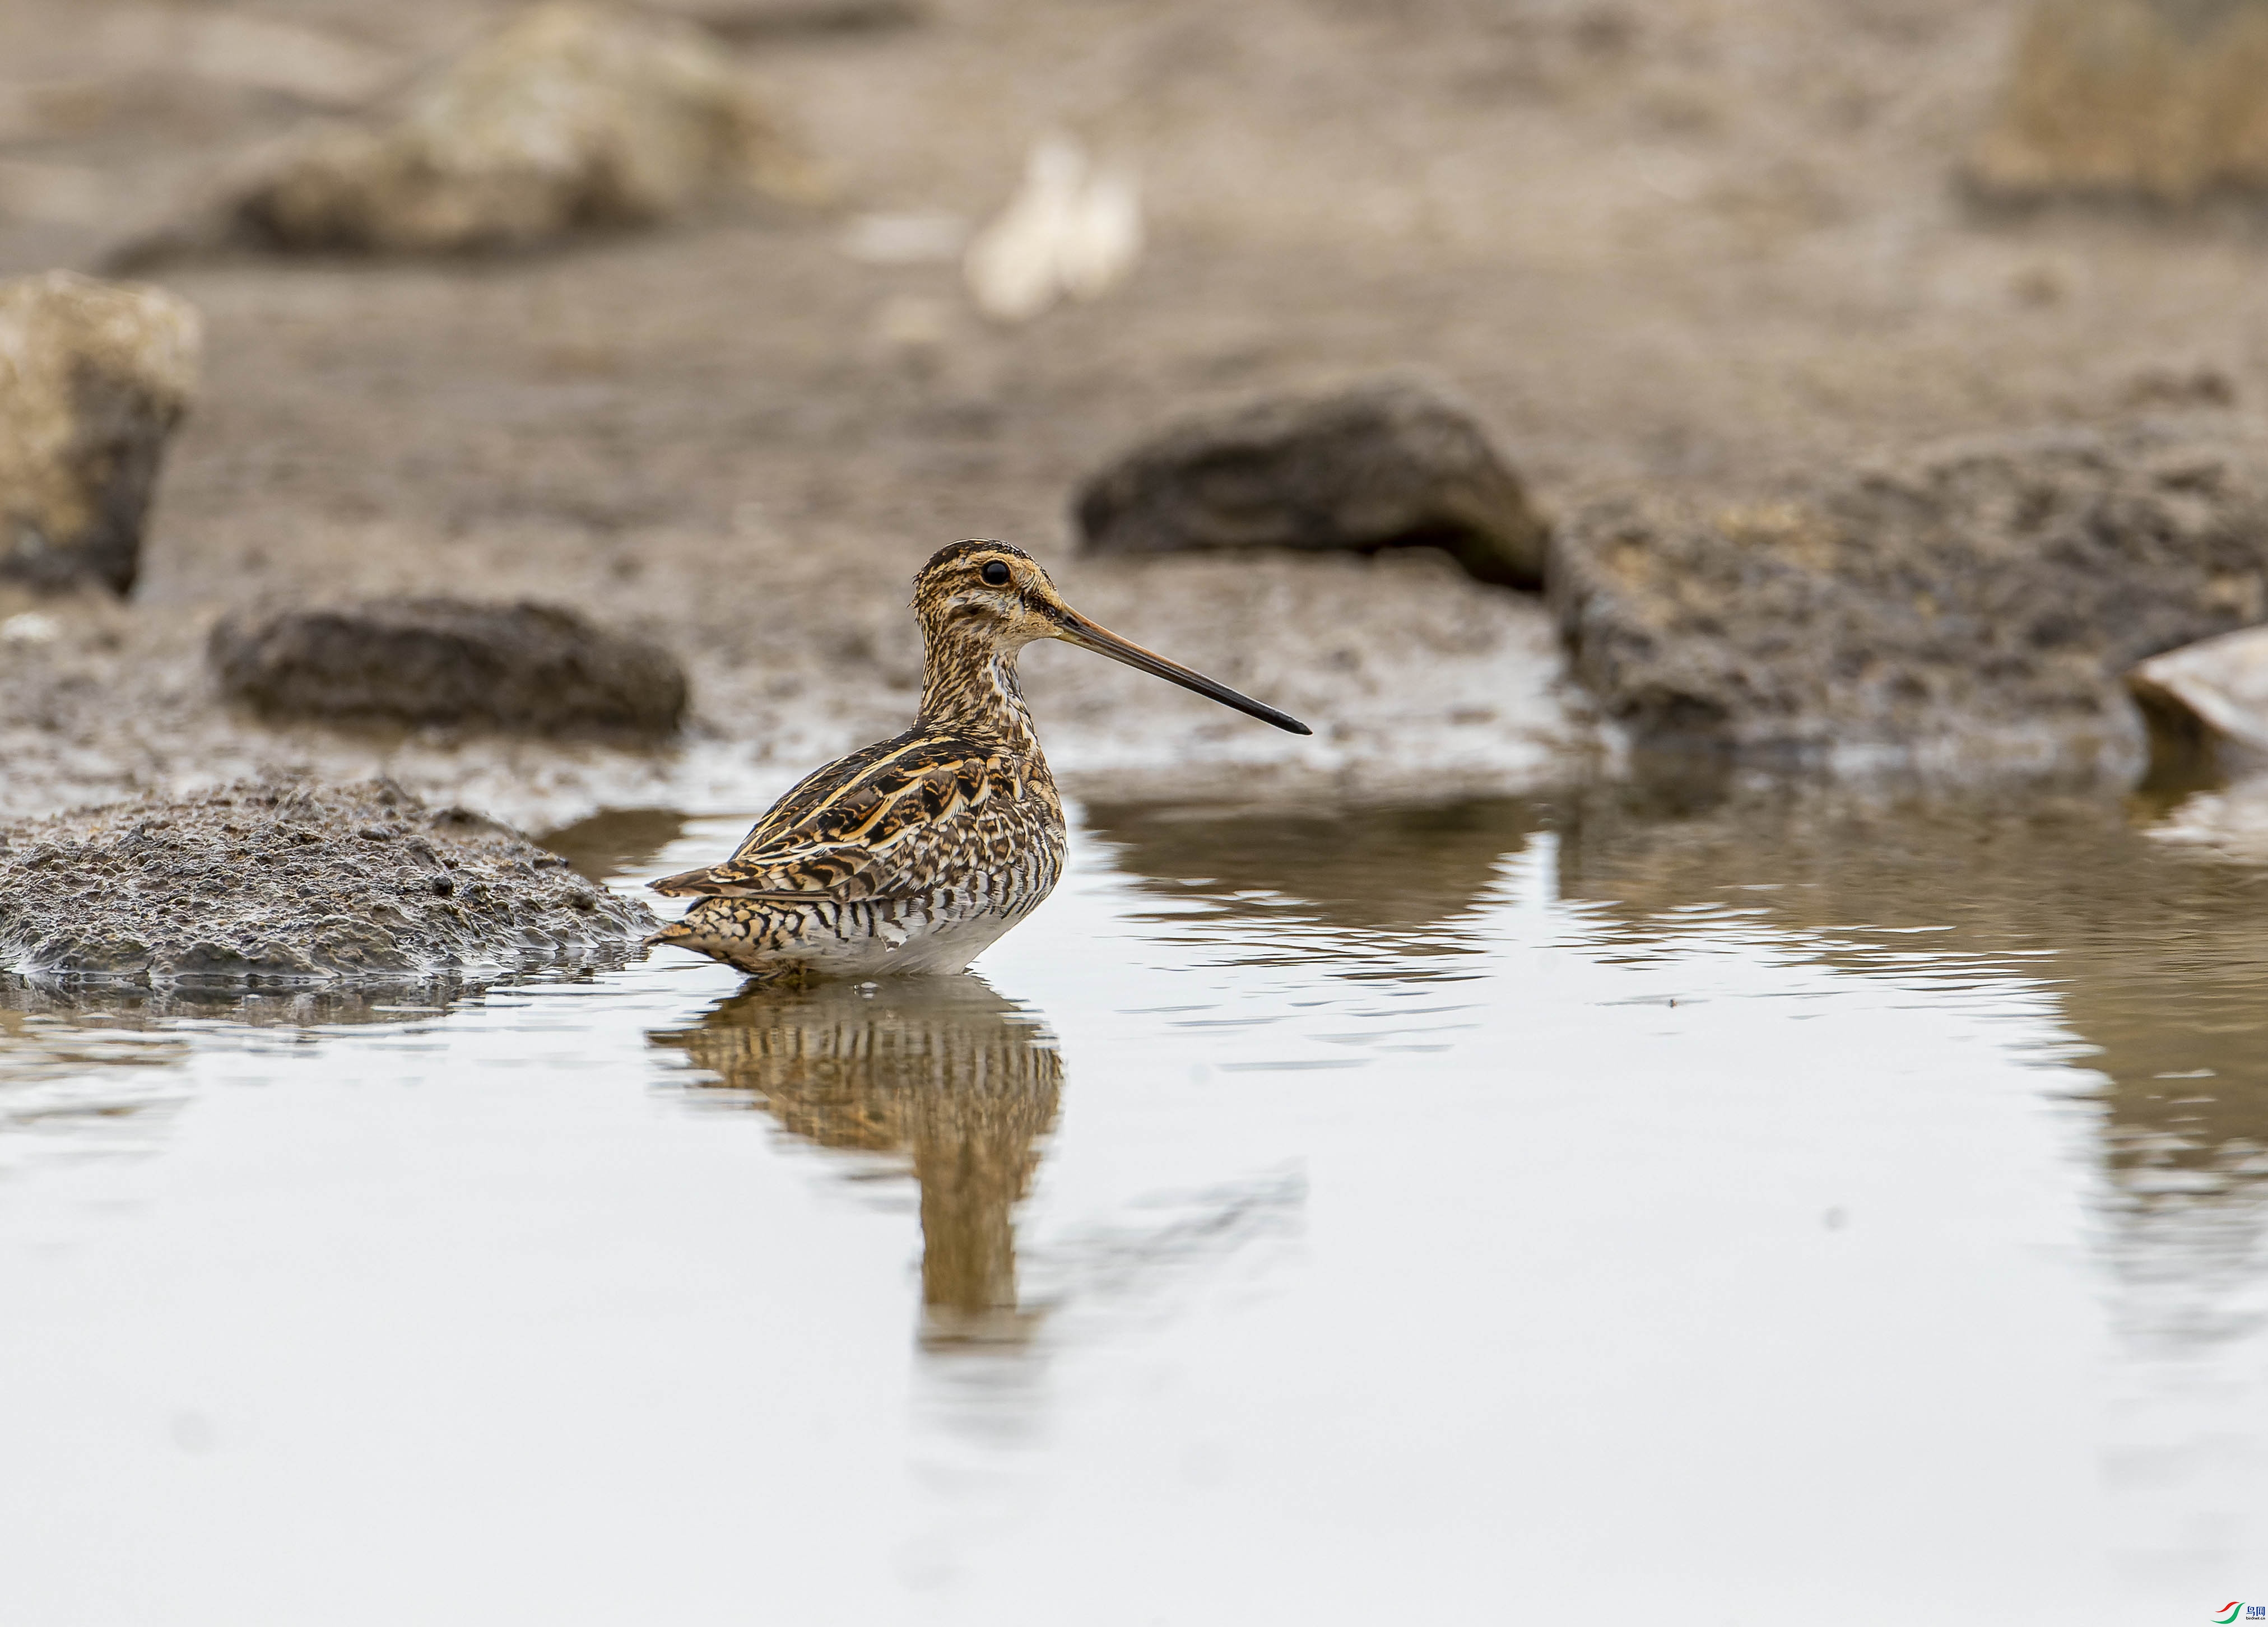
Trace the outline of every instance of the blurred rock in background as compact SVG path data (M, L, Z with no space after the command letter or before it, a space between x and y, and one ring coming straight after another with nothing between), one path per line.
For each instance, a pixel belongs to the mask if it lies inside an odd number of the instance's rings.
M1521 483L1470 414L1430 388L1388 379L1341 390L1269 399L1174 423L1086 482L1075 503L1085 546L1097 554L1139 555L1258 547L1365 553L1411 545L1441 548L1479 581L1525 588L1542 585L1547 529L1529 506Z
M1577 676L1638 749L1828 769L1918 768L1981 777L2014 772L2135 774L2144 744L2119 677L2137 659L2268 617L2268 438L2241 423L2216 433L2143 427L2116 436L2067 431L1992 438L1931 447L1815 482L1790 501L1699 512L1665 499L1615 498L1578 512L1555 539L1550 591Z
M155 287L105 283L62 271L0 283L0 576L48 590L97 581L122 595L136 579L144 524L166 445L196 391L202 329L198 312L184 300Z
M484 727L541 734L608 733L658 738L674 733L687 710L688 681L674 655L651 642L602 629L571 610L534 603L485 605L428 595L228 617L216 625L208 648L210 662L224 692L271 716Z
M1992 123L1971 155L1968 176L1983 195L2013 202L2060 196L2124 197L2173 205L2189 205L2214 192L2268 190L2268 4L2261 0L2037 0L2021 38Z
M694 21L721 37L731 40L776 40L803 36L858 35L909 27L930 20L932 12L924 0L660 0L652 8Z
M784 198L814 196L817 173L790 144L732 58L693 24L562 0L523 11L412 88L394 116L309 129L248 162L248 172L186 221L120 251L118 263L134 265L224 242L288 250L430 253L526 248L582 230L635 227L671 218L706 200L752 188Z

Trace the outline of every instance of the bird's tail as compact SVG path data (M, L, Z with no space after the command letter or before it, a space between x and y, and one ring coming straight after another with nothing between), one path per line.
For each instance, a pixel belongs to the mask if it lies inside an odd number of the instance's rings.
M666 924L645 940L648 947L673 945L690 948L697 948L699 940L703 935L687 920L681 919Z

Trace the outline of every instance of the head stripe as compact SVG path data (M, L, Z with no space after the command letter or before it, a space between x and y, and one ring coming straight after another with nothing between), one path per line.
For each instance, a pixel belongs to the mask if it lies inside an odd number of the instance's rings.
M954 542L937 551L922 568L915 578L917 585L930 573L948 563L974 553L983 552L994 553L1033 563L1031 556L1020 548L995 540L973 540Z

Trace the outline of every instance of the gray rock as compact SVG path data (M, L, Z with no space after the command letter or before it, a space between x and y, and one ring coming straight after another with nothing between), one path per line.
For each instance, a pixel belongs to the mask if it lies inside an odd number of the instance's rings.
M0 576L51 589L96 580L123 594L136 578L144 526L166 444L195 395L202 326L195 309L170 293L148 286L108 284L59 271L0 283Z
M806 197L817 190L814 171L784 138L732 57L701 29L684 21L563 0L526 9L409 91L401 104L378 118L314 127L261 156L183 223L122 252L116 262L129 267L232 243L277 249L418 254L525 248L581 230L640 225L670 218L706 198L751 187L781 196Z
M208 659L224 691L270 716L482 726L541 734L605 733L659 737L675 731L687 710L688 683L676 658L658 644L600 629L570 609L534 603L483 604L437 597L411 597L231 616L216 624L208 644Z
M1098 553L1136 555L1256 547L1368 552L1397 546L1440 547L1478 580L1530 589L1542 583L1547 531L1528 504L1521 484L1469 413L1416 385L1388 381L1329 394L1282 397L1176 423L1090 479L1076 500L1076 517L1086 546Z
M1854 769L1878 766L1956 772L2131 772L2140 764L2144 737L2119 675L2144 657L2268 618L2268 441L2255 426L2191 427L2140 428L2114 437L2074 431L1958 442L1819 482L1785 502L1712 513L1644 500L1597 504L1575 515L1554 539L1550 596L1577 675L1636 747Z
M2169 781L2215 777L2238 778L2268 770L2268 627L2251 627L2151 658L2127 673L2126 682L2151 726L2154 777Z
M658 924L643 905L590 883L509 828L458 808L432 810L386 780L336 788L263 780L174 800L158 798L58 816L6 830L0 847L0 970L33 978L228 986L335 979L400 980L447 971L543 966L627 952Z

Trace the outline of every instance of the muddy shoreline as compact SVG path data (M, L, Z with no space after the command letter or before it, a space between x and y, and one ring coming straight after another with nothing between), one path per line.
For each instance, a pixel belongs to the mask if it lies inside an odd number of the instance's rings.
M2242 214L1980 213L1948 179L1984 115L2017 7L1895 0L1830 21L1789 2L1653 11L1266 3L1226 13L1176 0L1079 8L954 0L878 28L748 27L726 40L832 179L825 204L747 203L534 254L416 261L226 256L152 271L206 321L204 388L168 460L134 596L0 602L0 814L12 818L277 769L399 782L539 828L610 806L750 807L828 755L903 726L917 661L904 582L940 541L998 534L1033 548L1097 618L1325 725L1297 746L1068 652L1035 652L1030 687L1065 784L1094 795L1291 791L1364 799L1517 791L1613 766L1537 599L1463 580L1437 558L1090 561L1074 553L1069 505L1082 478L1174 415L1257 394L1388 372L1438 379L1471 402L1548 516L1622 493L1746 504L1869 455L1944 437L2244 411L2268 401L2268 239ZM208 629L229 611L321 593L431 591L541 597L669 645L692 675L694 714L680 745L657 752L259 722L222 703L200 659ZM318 111L217 68L150 61L142 11L28 0L0 28L26 85L85 86L82 112L0 131L0 274L93 264L228 159ZM983 320L949 263L865 264L844 250L862 213L928 208L980 220L1004 200L1034 134L1059 125L1139 166L1150 246L1123 287L1019 327ZM339 40L396 71L436 59L506 7L430 0L374 18L333 0L224 9ZM92 175L114 207L74 211L25 176Z

